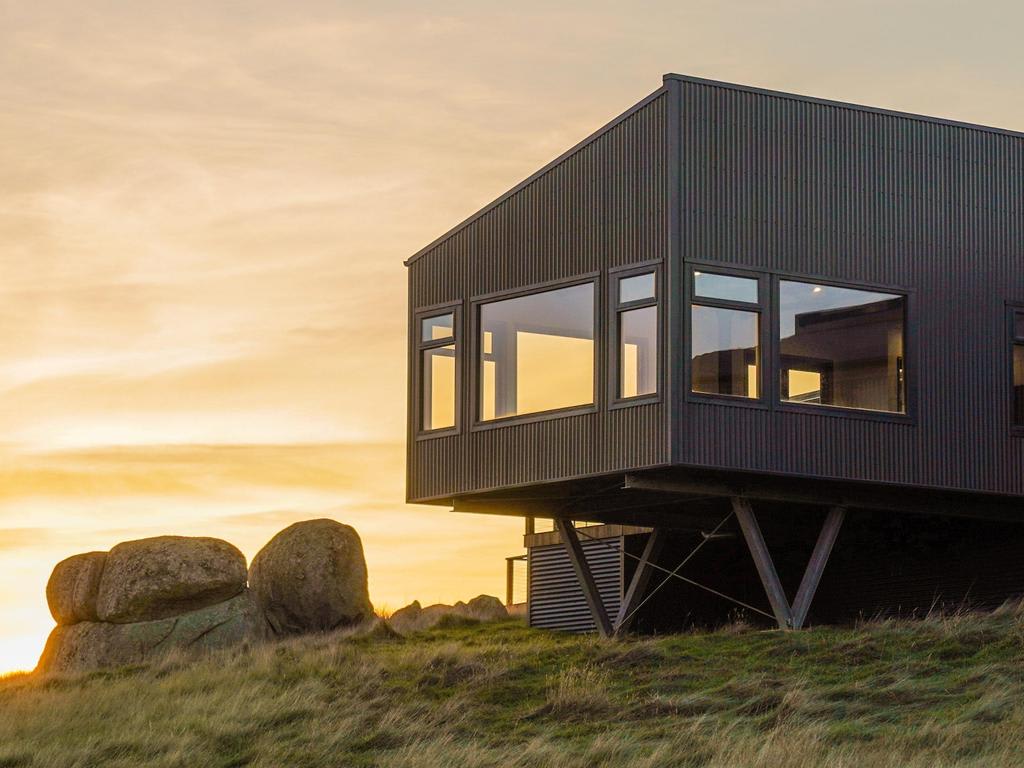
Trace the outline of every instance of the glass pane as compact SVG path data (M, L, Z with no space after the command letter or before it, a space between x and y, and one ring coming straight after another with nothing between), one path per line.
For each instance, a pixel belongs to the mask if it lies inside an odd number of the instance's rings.
M619 279L619 303L625 303L645 299L652 299L656 297L656 282L654 272Z
M780 358L781 396L783 400L900 413L905 412L904 326L905 298L896 295L783 280L780 284Z
M456 393L456 366L455 345L449 345L444 347L422 350L422 427L425 431L455 427Z
M1013 415L1015 425L1024 426L1024 345L1015 345L1013 351L1013 392L1014 396L1013 403L1014 412Z
M454 337L454 315L451 313L446 314L424 319L422 320L421 337L421 341L430 341Z
M692 310L692 349L691 384L693 392L755 398L759 397L759 347L758 338L759 318L756 312L693 305Z
M619 397L625 398L653 394L657 391L657 308L652 306L620 313L619 334L619 364L620 368Z
M1024 312L1017 312L1015 315L1015 337L1018 339L1024 339Z
M751 303L758 303L758 280L749 278L744 278L701 271L694 271L694 295L700 297Z
M481 358L480 420L487 420L594 403L594 288L592 283L486 304L480 308Z

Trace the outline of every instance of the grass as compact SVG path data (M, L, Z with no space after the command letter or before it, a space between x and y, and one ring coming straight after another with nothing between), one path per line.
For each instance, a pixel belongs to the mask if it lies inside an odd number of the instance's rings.
M532 630L517 622L443 627L400 640L381 633L319 636L192 659L172 658L150 665L64 677L11 676L0 679L0 768L39 766L382 766L401 768L460 766L591 768L599 766L774 766L914 767L1024 765L1024 609L1016 605L990 614L963 614L789 633L756 631L737 626L717 632L609 642Z

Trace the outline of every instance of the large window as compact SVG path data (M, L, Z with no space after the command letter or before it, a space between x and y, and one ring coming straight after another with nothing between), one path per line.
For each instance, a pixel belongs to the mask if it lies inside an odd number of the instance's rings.
M781 281L779 293L779 357L781 396L783 401L900 413L905 413L905 296L836 287L806 282Z
M658 363L658 322L656 273L651 271L619 277L616 283L615 312L617 374L616 399L628 399L657 394Z
M759 279L695 270L692 274L691 331L691 390L696 393L754 399L760 398L760 353L761 301Z
M1024 427L1024 310L1014 310L1012 317L1012 384L1013 390L1012 410L1013 424L1018 427Z
M453 429L456 425L457 393L457 355L454 311L421 318L419 326L420 392L421 430L426 431Z
M479 419L483 421L586 405L594 404L595 350L594 283L583 284L484 304L479 308Z

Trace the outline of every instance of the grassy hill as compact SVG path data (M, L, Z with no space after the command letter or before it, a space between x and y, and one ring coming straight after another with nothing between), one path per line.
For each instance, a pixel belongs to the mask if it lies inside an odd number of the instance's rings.
M910 622L880 622L847 629L826 628L797 633L767 632L734 627L718 632L610 642L531 630L516 622L435 629L406 639L338 634L206 657L198 662L175 658L149 666L51 680L22 675L0 679L0 766L385 766L403 768L443 766L556 766L560 768L687 766L875 766L1024 765L1024 609L1016 607L985 615L967 614Z

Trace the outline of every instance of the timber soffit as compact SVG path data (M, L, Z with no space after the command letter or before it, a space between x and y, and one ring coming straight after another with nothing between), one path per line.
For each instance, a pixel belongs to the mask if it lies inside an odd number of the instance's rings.
M663 82L675 81L824 106L945 126L984 132L1024 140L1024 132L918 114L814 97L673 73L663 75ZM405 266L409 266L449 238L469 225L533 182L667 92L667 88L663 86L609 122L490 203L425 246L404 261Z

